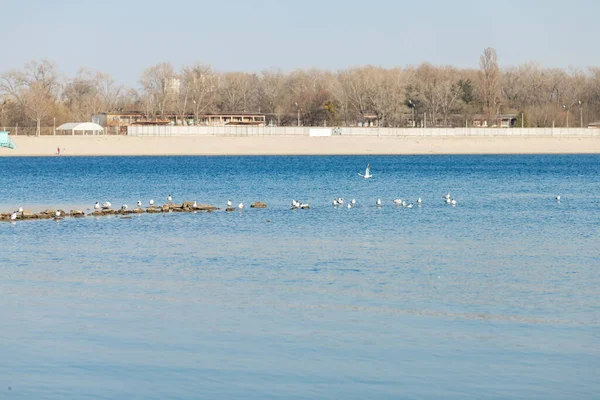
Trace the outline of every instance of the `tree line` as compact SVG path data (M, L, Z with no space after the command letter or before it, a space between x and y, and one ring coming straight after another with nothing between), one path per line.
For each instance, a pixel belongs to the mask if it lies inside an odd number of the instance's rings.
M428 126L463 126L477 115L483 115L492 124L502 112L518 114L518 125L533 127L576 126L600 119L600 68L578 69L545 68L535 62L508 68L499 68L495 49L486 48L480 57L479 69L461 69L450 66L436 66L426 63L417 66L386 68L368 65L333 71L314 69L302 69L285 72L278 69L269 69L256 73L215 71L210 65L198 63L177 70L169 63L161 63L150 67L141 72L138 88L119 86L109 74L82 69L73 77L64 77L55 64L47 60L29 62L21 68L4 72L0 76L0 126L35 126L39 134L40 127L70 121L90 121L93 113L108 112L141 111L149 118L163 118L167 115L192 116L197 120L200 115L214 113L267 113L267 122L279 125L352 126L369 118L384 127L420 126L423 119L427 118Z

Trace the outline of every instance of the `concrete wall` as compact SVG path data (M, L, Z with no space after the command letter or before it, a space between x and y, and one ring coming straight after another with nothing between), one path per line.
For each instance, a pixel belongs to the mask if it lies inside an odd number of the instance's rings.
M581 137L600 136L600 129L580 128L424 128L369 128L347 127L334 127L331 135L385 137L395 136L402 137L453 137L457 136L480 137L516 136L521 137ZM128 136L260 136L309 136L309 131L315 127L223 126L153 126L136 125L128 127Z

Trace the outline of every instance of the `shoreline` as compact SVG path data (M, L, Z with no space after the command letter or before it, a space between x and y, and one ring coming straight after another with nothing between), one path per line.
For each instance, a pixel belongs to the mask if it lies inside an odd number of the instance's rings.
M344 136L322 137L292 136L249 136L243 137L221 136L157 136L141 137L119 136L45 136L39 137L11 136L17 147L16 149L0 148L0 157L56 156L57 148L61 149L61 156L234 156L247 155L251 156L322 155L398 155L509 154L600 154L600 136L586 137L513 137L508 136L472 137L374 137Z

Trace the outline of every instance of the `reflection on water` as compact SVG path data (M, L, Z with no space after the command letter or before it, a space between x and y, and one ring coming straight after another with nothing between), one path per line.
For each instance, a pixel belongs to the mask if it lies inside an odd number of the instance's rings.
M175 195L175 201L196 200L222 206L229 197L236 202L267 201L269 209L190 214L140 215L128 220L112 217L0 224L0 238L5 251L0 254L0 321L0 395L26 399L99 398L103 399L162 398L356 398L593 398L598 391L600 301L598 295L600 187L597 177L599 156L459 156L451 157L367 157L377 178L367 181L355 178L366 157L274 157L52 158L0 159L4 192L0 193L1 210L24 204L88 204L109 199L114 205ZM393 207L392 198L424 198L423 207L411 209ZM332 208L331 199L340 196L359 200L356 209ZM292 197L311 202L311 210L289 211ZM460 201L456 208L446 206L440 196L449 191ZM387 201L381 209L374 206L378 197ZM59 185L48 178L62 175Z

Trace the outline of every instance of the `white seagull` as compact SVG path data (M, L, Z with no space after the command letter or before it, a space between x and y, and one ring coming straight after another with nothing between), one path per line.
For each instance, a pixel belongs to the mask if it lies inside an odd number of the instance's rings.
M399 199L395 199L394 198L393 203L397 205L402 205L402 199L398 198Z
M96 202L94 206L94 208L95 210L99 210L101 208L99 202Z
M10 220L13 221L17 219L17 213L15 212L13 212L10 217Z
M151 206L154 206L154 201L152 198L149 202L150 207Z
M451 202L452 206L456 206L457 205L457 201L454 199L452 199Z
M55 217L60 217L61 215L60 211L57 210L55 213Z
M18 211L19 213L23 213L23 207L19 207Z
M122 204L121 210L125 211L129 208L128 207L125 203L123 206Z
M365 179L372 178L373 175L370 172L370 164L368 164L366 168L365 173L364 175L359 173L357 174Z
M107 201L103 203L102 206L103 209L109 209L111 207L111 203L108 201Z
M170 193L167 198L167 199L169 203L172 202L172 197Z
M376 205L379 207L381 207L382 203L380 198L378 198L376 202Z
M343 205L344 203L344 199L342 198L338 198L338 204Z
M352 208L352 204L348 203L347 208L350 208L348 209Z
M309 204L307 203L301 203L297 202L298 205L300 209L306 209L310 208Z
M417 200L417 204L420 206L422 202L422 199L419 197Z
M139 200L138 199L137 203L136 203L138 208L142 206L142 202Z
M244 207L244 204L243 203L239 203L238 207L241 211Z
M334 206L338 206L338 200L336 199L334 199L332 203L333 205Z
M232 205L232 201L229 199L228 198L227 205L229 207L233 206Z
M561 198L559 194L558 196L555 197L555 200L559 202L560 202Z
M355 205L356 204L356 200L354 199L352 199L351 202L352 205Z

